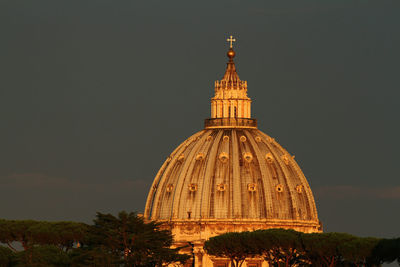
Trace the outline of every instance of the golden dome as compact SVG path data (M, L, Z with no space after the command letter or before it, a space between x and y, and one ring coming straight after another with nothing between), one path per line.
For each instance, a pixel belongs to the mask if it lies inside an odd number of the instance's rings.
M221 128L205 129L195 134L183 142L167 159L159 171L150 190L146 207L145 215L148 219L160 221L172 221L193 220L203 221L222 220L234 222L253 220L275 223L279 221L288 223L292 222L299 226L308 226L317 230L319 223L313 195L306 179L293 157L272 138L257 129L240 128Z
M161 167L155 178L148 195L144 215L145 219L165 222L171 229L177 242L199 241L224 232L274 228L288 228L306 232L320 232L321 228L312 191L302 171L292 156L272 138L259 130L255 119L251 117L251 100L247 95L247 82L239 80L233 60L235 53L231 48L228 53L229 60L225 74L221 80L215 82L215 95L211 99L211 118L205 120L205 128L187 139L174 150ZM234 40L231 35L230 42Z

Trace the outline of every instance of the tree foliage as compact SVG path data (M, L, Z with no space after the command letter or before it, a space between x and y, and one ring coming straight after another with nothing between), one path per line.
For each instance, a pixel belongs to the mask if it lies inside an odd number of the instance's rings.
M13 266L15 256L13 251L9 248L8 247L0 246L0 266L2 267L6 267Z
M117 217L110 214L97 213L96 219L94 221L94 225L90 227L82 251L86 253L80 256L86 258L86 262L93 264L103 262L110 266L119 266L119 264L124 264L124 266L160 266L167 265L174 262L185 262L190 256L183 254L179 254L180 248L175 249L171 249L172 241L172 236L170 231L164 230L159 230L160 224L153 222L145 223L142 218L133 213L120 212Z
M293 266L298 265L304 263L304 257L301 252L302 250L302 246L300 238L300 233L293 230L275 229L270 229L268 230L260 230L253 232L253 238L257 248L259 255L263 256L266 261L272 266L279 266L277 267L286 266Z
M327 266L331 267L335 266L344 259L343 254L345 249L345 245L353 241L356 237L352 235L344 233L314 233L310 234L302 234L302 242L307 256L312 262L316 262L322 266Z
M45 245L43 246L34 246L29 249L16 253L16 260L19 264L15 266L21 267L23 266L30 267L70 267L70 260L68 254L64 251L59 249L59 247L52 245Z
M275 229L261 230L252 232L232 233L225 234L211 238L205 243L205 250L211 255L228 258L234 263L232 266L240 267L246 258L262 257L268 262L270 266L282 267L293 266L322 266L326 267L343 266L379 266L383 263L389 263L397 260L400 264L400 238L394 239L381 239L369 237L358 237L344 233L301 233L293 230Z
M340 245L340 249L342 256L346 261L351 263L358 267L363 266L369 266L374 264L374 263L371 257L374 249L381 240L381 239L370 237L361 238L363 237L356 237L351 240Z
M88 227L86 224L73 222L51 222L27 220L0 220L0 242L6 245L14 251L16 250L12 243L19 243L26 251L36 245L52 245L57 246L66 251L72 248L75 242L83 239L87 231Z
M110 267L114 266L157 267L166 266L173 263L184 263L191 256L179 253L182 248L171 248L173 241L171 231L163 230L157 222L146 222L134 213L121 212L116 216L98 213L92 225L73 222L50 222L27 220L0 220L0 267L38 267L45 266L70 267L105 266ZM384 263L389 263L396 261L400 264L400 238L388 239L383 239L368 237L358 237L344 233L301 233L293 230L275 229L270 229L251 232L229 233L214 237L205 242L205 249L208 254L230 259L232 267L241 267L246 258L262 257L272 266L277 267L300 266L322 266L330 267L339 266L364 267L380 266ZM19 252L16 248L23 248Z
M50 222L27 220L0 220L0 241L4 246L0 246L0 267L17 266L35 266L80 267L94 266L98 267L105 266L109 267L114 266L163 266L177 262L185 262L190 256L178 253L181 248L170 249L173 241L171 232L166 230L160 230L160 224L153 222L145 223L142 218L133 213L120 212L117 217L110 214L98 213L92 225L73 222ZM22 247L23 251L18 251L17 247Z
M229 258L233 267L240 267L246 258L256 255L257 252L254 248L254 244L252 241L252 234L249 232L243 232L239 233L228 233L213 237L206 241L204 247L208 254L213 255L219 257L224 257Z
M371 261L376 264L379 265L385 263L390 263L397 260L397 261L400 267L400 238L395 238L393 239L381 239L378 243L373 249L371 257Z

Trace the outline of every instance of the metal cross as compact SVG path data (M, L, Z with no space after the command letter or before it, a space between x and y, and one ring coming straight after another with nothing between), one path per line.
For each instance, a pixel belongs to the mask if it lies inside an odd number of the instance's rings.
M233 39L233 36L229 36L231 37L226 40L229 42L230 42L230 48L234 47L233 46L232 44L234 44L232 43L236 41L236 39Z

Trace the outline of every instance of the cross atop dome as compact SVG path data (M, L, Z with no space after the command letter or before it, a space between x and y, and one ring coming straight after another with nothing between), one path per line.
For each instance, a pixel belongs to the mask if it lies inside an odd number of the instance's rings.
M234 42L237 40L232 38L234 37L231 35L230 38L226 39L228 40L226 41L230 43L230 47L232 50L233 46L233 42Z

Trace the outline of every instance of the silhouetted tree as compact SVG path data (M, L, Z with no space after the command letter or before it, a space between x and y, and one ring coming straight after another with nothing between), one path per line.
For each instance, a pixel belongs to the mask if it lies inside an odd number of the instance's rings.
M227 233L211 238L205 242L204 248L208 254L219 257L225 257L230 259L232 267L239 267L243 264L244 260L248 257L253 257L256 255L257 251L255 246L254 237L251 232L243 232L239 233Z
M258 250L257 254L262 255L266 261L271 265L269 266L275 266L279 267L284 266L286 267L291 266L297 266L305 263L305 258L303 254L302 248L302 244L300 238L301 233L293 230L277 229L270 229L266 230L259 230L252 233L254 241L256 245Z
M374 248L372 252L371 258L370 261L378 265L385 263L391 263L397 260L400 266L400 238L395 238L393 239L381 239L378 243Z
M87 224L72 222L41 222L36 224L29 228L30 236L31 239L34 244L47 245L54 245L58 247L63 250L67 251L71 249L76 243L83 240L87 232L88 228Z
M349 240L338 245L338 249L342 255L345 261L353 264L358 267L363 266L370 266L374 263L371 260L372 251L380 241L380 239L371 237L354 237L353 239Z
M24 249L28 250L33 244L31 236L30 228L40 223L36 221L30 220L0 220L0 242L5 244L11 248L12 250L17 251L12 245L13 242L19 242Z
M82 223L70 222L51 222L27 220L0 220L0 242L5 244L15 251L16 250L12 243L18 242L26 250L35 245L55 245L62 249L67 250L73 247L74 243L83 239L87 232L87 225Z
M15 261L15 255L13 251L9 248L8 247L0 246L0 267L10 267L14 265Z
M70 261L69 257L67 253L56 246L52 245L46 245L44 246L33 246L28 250L21 251L16 253L16 256L18 264L15 266L38 267L70 267Z
M334 267L339 263L343 262L344 258L344 253L345 247L343 244L350 242L356 238L355 236L349 234L343 233L313 233L309 234L303 234L301 237L304 250L307 257L312 264L318 266L325 266Z
M99 262L105 263L109 266L119 266L119 264L124 264L124 266L161 266L176 262L185 262L191 256L178 253L181 248L171 249L170 247L173 241L171 231L159 229L160 224L153 222L145 223L142 218L133 213L120 212L117 217L110 214L97 213L96 219L94 221L94 225L89 228L88 234L81 249L85 253L76 256L86 260L88 262L92 261L92 264Z

